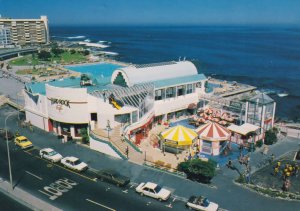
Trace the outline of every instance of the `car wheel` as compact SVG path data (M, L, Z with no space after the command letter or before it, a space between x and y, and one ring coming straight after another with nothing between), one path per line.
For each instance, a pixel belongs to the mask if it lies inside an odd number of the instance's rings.
M140 195L143 196L144 196L143 192L141 192Z

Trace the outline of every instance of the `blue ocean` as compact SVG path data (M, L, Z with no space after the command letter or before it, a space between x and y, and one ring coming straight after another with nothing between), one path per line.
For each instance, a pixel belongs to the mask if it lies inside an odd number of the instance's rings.
M255 86L259 89L269 93L272 98L277 102L277 116L282 119L288 119L300 122L300 27L294 26L154 26L115 26L111 27L105 26L50 26L52 39L75 41L81 41L86 40L97 43L101 43L110 46L104 50L119 53L114 59L122 61L139 64L184 59L193 60L197 65L198 71L207 75L222 79L241 82ZM279 98L277 93L288 92L288 96Z

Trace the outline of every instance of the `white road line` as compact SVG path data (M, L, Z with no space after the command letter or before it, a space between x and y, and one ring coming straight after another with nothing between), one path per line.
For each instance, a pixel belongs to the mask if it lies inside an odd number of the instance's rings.
M86 201L88 201L92 203L105 208L112 211L117 211L115 209L108 207L104 205L91 200L90 199L86 199Z
M171 198L173 198L173 201L178 200L179 201L186 202L189 200L187 198L181 197L180 196L172 195Z
M24 171L27 173L36 178L40 180L44 180L42 178L28 171Z
M218 208L218 210L223 211L229 211L229 210L221 208Z

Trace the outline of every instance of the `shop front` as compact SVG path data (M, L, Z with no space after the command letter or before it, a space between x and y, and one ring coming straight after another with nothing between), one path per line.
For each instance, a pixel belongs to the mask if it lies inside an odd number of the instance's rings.
M135 140L135 144L138 145L141 143L142 139L144 139L148 137L149 133L149 132L152 128L154 117L152 117L147 123L142 126L131 131L130 131L129 135L130 133L130 139L131 139Z

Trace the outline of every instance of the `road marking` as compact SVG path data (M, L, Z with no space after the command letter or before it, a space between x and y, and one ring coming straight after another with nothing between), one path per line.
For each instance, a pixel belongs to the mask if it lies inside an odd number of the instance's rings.
M94 201L90 200L91 199L86 199L86 201L88 201L92 203L107 209L113 211L117 211L114 209L109 207Z
M27 150L23 150L26 152L30 152L36 149L37 148L33 147Z
M105 189L107 190L106 191L110 190L110 187L109 187Z
M47 165L48 168L50 168L54 166L50 163L48 164Z
M180 196L172 195L171 198L173 198L173 201L178 200L179 201L186 202L189 200L187 198L181 197Z
M67 171L71 172L80 176L84 178L92 181L97 182L97 178L91 178L84 175L83 175L71 170L57 164L52 164Z
M124 193L128 193L128 189L124 190L122 192Z
M172 208L172 203L171 203L167 205L164 205L169 208Z
M33 155L31 153L25 150L24 151L24 152L30 155Z
M229 211L229 210L221 208L218 208L218 210L223 211Z
M28 171L24 171L27 173L36 178L40 180L44 180L42 178Z

